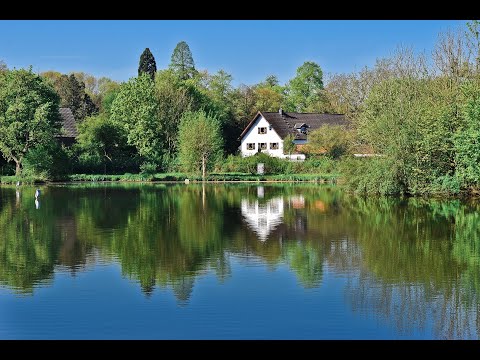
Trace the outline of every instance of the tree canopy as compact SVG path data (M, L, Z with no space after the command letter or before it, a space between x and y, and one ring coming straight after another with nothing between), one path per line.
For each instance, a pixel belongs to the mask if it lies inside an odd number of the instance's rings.
M59 131L59 116L58 109L59 97L55 92L42 78L31 71L20 69L0 73L0 135L0 150L7 161L14 161L16 165L16 176L21 174L23 160L28 151L35 146L51 141L54 135Z
M179 131L179 160L186 171L193 172L197 172L201 170L203 178L205 179L207 168L211 169L213 164L221 158L223 150L223 142L220 131L220 124L216 118L208 115L202 110L197 112L188 112L184 114L181 121Z
M195 65L191 51L188 45L185 41L180 41L176 46L172 54L170 66L179 77L181 80L186 80L193 77L196 73Z
M314 110L321 97L321 92L323 89L323 72L320 66L314 62L307 61L304 64L297 68L296 75L293 79L291 79L287 85L287 105L286 109L289 111L305 112Z
M154 80L157 69L156 62L154 57L149 48L146 48L143 52L140 57L138 70L138 74L139 76L144 73L146 73L150 76L152 80Z
M164 150L164 139L162 135L163 126L158 116L158 103L156 100L154 83L148 74L143 73L137 78L133 78L121 85L119 92L112 104L111 115L112 121L122 127L127 135L128 144L134 145L141 156L147 161L152 163L159 164Z

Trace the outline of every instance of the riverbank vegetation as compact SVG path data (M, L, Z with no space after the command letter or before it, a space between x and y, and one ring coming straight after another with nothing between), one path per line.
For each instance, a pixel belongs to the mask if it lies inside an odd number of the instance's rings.
M233 76L221 70L213 74L196 68L188 43L182 42L174 48L169 68L157 69L154 55L147 48L140 57L138 76L120 84L106 78L99 79L81 72L67 75L51 71L38 75L26 70L9 70L5 65L0 70L0 149L5 160L0 164L2 175L47 181L97 178L127 180L167 178L172 173L181 180L185 178L251 179L256 176L256 163L265 162L266 175L287 179L297 177L340 178L352 192L390 195L477 194L480 190L480 23L472 20L465 29L455 29L440 35L432 54L417 53L407 48L399 48L391 57L377 60L375 66L349 74L329 74L325 80L320 65L309 61L299 66L295 76L283 86L273 74L258 84L232 87ZM239 135L257 111L277 111L281 106L285 111L344 113L350 122L349 128L325 127L309 134L309 144L303 147L308 159L303 163L270 158L264 154L242 159L238 153ZM79 133L76 144L70 147L60 146L53 138L59 133L58 124L52 120L59 106L72 108ZM355 158L351 155L356 152L366 152L377 156ZM2 177L2 183L14 179Z

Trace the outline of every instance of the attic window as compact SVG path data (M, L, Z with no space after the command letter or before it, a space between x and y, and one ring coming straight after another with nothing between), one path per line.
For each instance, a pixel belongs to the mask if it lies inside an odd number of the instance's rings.
M266 134L267 132L267 127L259 127L258 130L258 134Z

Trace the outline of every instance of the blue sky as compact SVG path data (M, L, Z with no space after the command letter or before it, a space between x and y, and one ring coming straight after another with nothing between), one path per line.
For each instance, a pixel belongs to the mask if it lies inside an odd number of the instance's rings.
M55 70L65 73L73 71L83 71L98 76L106 76L118 81L123 81L137 74L139 56L146 47L150 48L156 60L158 69L167 67L174 47L180 41L186 41L191 48L197 69L206 69L212 73L222 68L234 77L234 85L258 83L270 74L276 74L282 84L295 75L295 69L305 61L316 61L326 73L338 73L349 72L373 65L376 58L389 56L398 45L412 46L415 51L431 52L440 32L458 27L465 28L465 20L411 20L407 21L391 20L344 20L249 20L207 21L203 20L187 21L166 20L150 21L143 20L135 21L98 20L80 21L75 20L63 21L31 21L1 20L0 25L0 59L6 62L9 68L33 66L35 72Z

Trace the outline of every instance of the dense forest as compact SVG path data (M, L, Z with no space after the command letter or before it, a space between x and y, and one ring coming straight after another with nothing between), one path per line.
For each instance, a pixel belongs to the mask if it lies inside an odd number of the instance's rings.
M302 165L277 165L278 172L334 172L340 174L349 189L358 193L402 194L412 195L478 193L480 184L480 22L471 20L466 27L440 34L432 54L418 53L408 48L398 48L390 58L378 59L373 67L348 74L330 74L324 77L320 64L308 61L299 66L294 77L282 86L274 74L257 84L232 86L233 76L222 70L215 73L197 69L188 44L182 41L173 50L168 68L157 69L154 54L147 48L139 57L138 75L123 83L78 72L63 74L53 71L36 74L26 69L10 69L0 61L0 151L3 155L2 175L37 176L46 179L60 178L66 174L93 173L131 173L230 171L245 171L247 160L238 156L239 134L257 111L277 111L281 106L285 111L344 113L351 124L348 128L324 127L309 134L309 145L305 148L308 158ZM70 107L75 117L79 134L76 145L67 148L52 140L58 132L58 107ZM364 149L376 155L368 158L352 158L351 153Z

